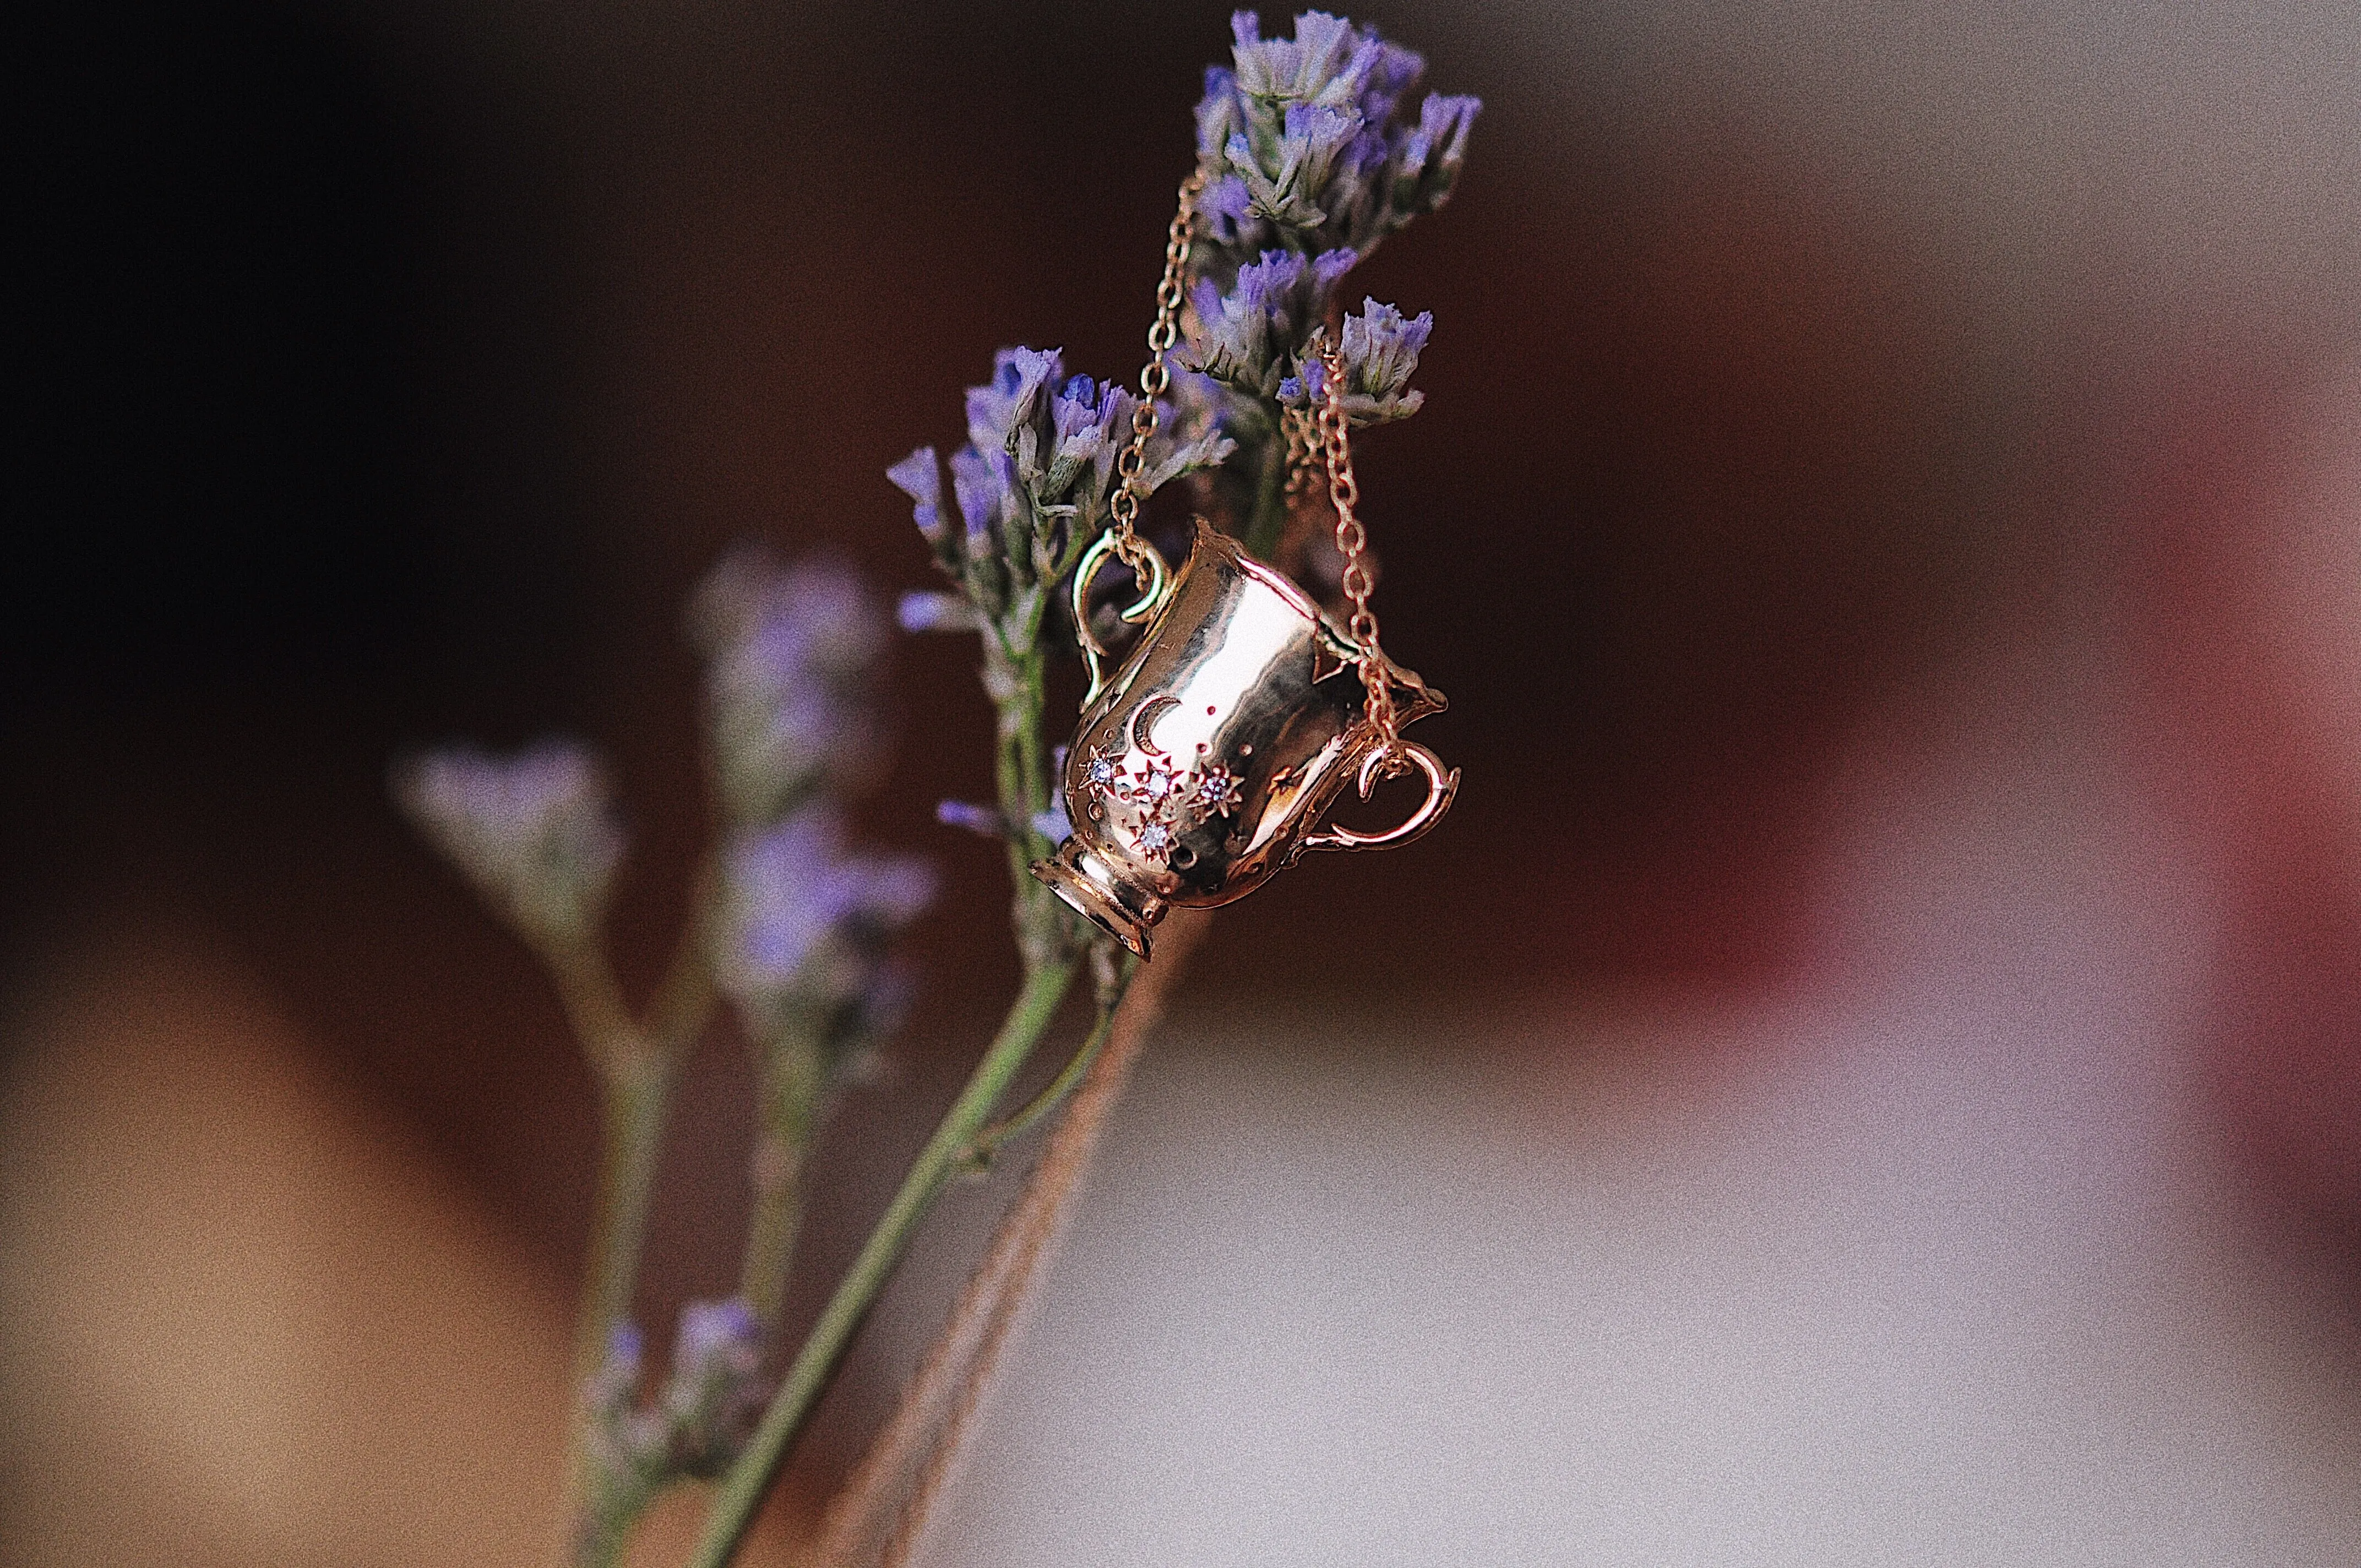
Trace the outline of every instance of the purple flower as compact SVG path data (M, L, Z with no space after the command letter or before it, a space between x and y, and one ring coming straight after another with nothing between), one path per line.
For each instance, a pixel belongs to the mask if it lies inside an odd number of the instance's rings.
M1072 835L1072 827L1065 806L1063 784L1070 748L1062 745L1054 748L1049 769L1050 786L1049 806L1031 817L1030 824L1033 831L1054 846L1061 843Z
M644 1347L642 1335L636 1325L625 1320L611 1324L604 1358L582 1391L583 1403L595 1414L615 1414L629 1409L641 1376Z
M931 543L937 542L943 532L940 519L940 471L933 447L921 447L886 470L888 479L914 501L913 517L922 535Z
M933 896L933 874L924 863L911 858L865 855L847 849L842 824L832 811L815 806L736 842L725 863L726 921L716 965L717 980L761 1035L783 1006L818 995L838 1000L860 992L874 966L870 956L920 913Z
M1333 106L1357 105L1364 86L1386 47L1372 29L1363 33L1346 19L1318 11L1299 15L1293 39L1260 38L1257 14L1242 10L1233 15L1235 77L1238 91L1250 96Z
M579 1526L586 1552L597 1541L609 1541L625 1530L673 1473L668 1418L637 1404L643 1345L638 1328L626 1321L612 1325L605 1359L580 1391L587 1442L588 1496Z
M1372 29L1367 37L1377 46L1374 57L1367 59L1367 68L1361 79L1355 104L1366 123L1374 129L1389 126L1408 97L1423 82L1426 66L1423 57L1415 51L1379 38Z
M625 841L610 804L603 768L594 753L577 742L547 740L512 756L501 757L464 746L424 753L396 769L396 798L426 838L530 940L542 947L566 947L584 941L595 934Z
M674 1376L703 1380L718 1369L724 1371L758 1361L762 1335L760 1326L748 1304L734 1297L720 1301L689 1302L681 1312L674 1353Z
M1005 819L997 808L974 803L947 799L938 803L935 813L938 821L945 826L994 839L1005 838L1006 830Z
M675 1341L672 1371L656 1407L668 1431L670 1467L675 1473L702 1477L717 1475L734 1460L762 1411L768 1391L762 1375L763 1330L747 1303L733 1297L725 1300L688 1303L682 1311Z
M1233 173L1211 181L1201 203L1201 236L1219 251L1251 253L1267 236L1253 215L1253 197L1245 181ZM1213 258L1214 269L1220 270L1219 256Z
M790 807L824 784L842 787L859 781L880 748L877 726L867 698L885 635L879 609L850 567L822 560L783 569L766 551L747 548L727 557L709 573L691 609L692 633L706 656L708 716L717 787L731 821L758 822Z
M1017 433L1033 425L1050 389L1064 380L1061 357L1059 350L1036 350L1021 346L1001 349L995 356L993 376L985 384L967 389L966 403L969 441L978 450L1015 452Z
M1433 325L1431 312L1407 320L1396 307L1365 297L1362 313L1345 318L1342 330L1342 352L1345 366L1342 402L1351 423L1365 424L1408 417L1422 405L1423 393L1406 387ZM1279 400L1291 407L1307 407L1323 396L1324 368L1317 357L1307 359L1301 377L1282 380L1278 391Z
M1385 227L1399 228L1415 214L1437 210L1446 203L1464 163L1466 140L1482 103L1477 97L1429 94L1421 104L1419 124L1394 137L1387 158Z
M642 1353L642 1335L631 1323L616 1324L605 1363L585 1389L589 1493L579 1527L586 1553L613 1547L659 1490L683 1475L708 1477L722 1472L740 1453L767 1399L768 1385L762 1373L763 1330L745 1302L734 1299L686 1304L675 1334L669 1376L651 1404L635 1402Z
M1474 99L1428 96L1411 125L1407 110L1425 78L1421 56L1335 16L1314 11L1297 16L1292 38L1264 39L1253 12L1233 17L1233 63L1210 70L1196 114L1199 156L1209 175L1203 238L1215 255L1201 260L1201 273L1223 280L1229 266L1275 244L1304 252L1350 247L1365 256L1380 238L1446 200L1464 155L1466 130L1478 105Z
M988 382L967 390L968 444L950 457L953 495L966 528L955 540L937 521L928 534L941 569L951 577L972 612L963 619L938 600L905 600L906 624L933 630L990 622L1011 639L1039 636L1049 587L1060 578L1105 524L1117 458L1129 436L1137 399L1115 383L1067 373L1058 350L1002 349ZM1148 492L1182 473L1220 463L1233 447L1208 421L1165 410L1143 459L1142 482ZM921 449L889 471L889 477L916 501L923 532L938 515L940 483L930 449Z
M1015 461L1005 452L996 449L986 451L970 445L954 453L950 460L954 490L966 530L966 551L971 557L983 555L1016 533L1023 505L1016 490Z
M1231 137L1246 133L1248 125L1234 70L1217 65L1207 67L1204 76L1204 93L1195 111L1200 163L1213 164L1224 157Z
M1030 825L1034 832L1053 845L1060 844L1072 834L1072 827L1065 807L1063 782L1070 752L1070 747L1060 745L1053 750L1049 775L1050 782L1049 806L1032 817Z
M1077 375L1070 379L1050 406L1051 456L1046 470L1037 477L1040 490L1050 498L1070 497L1079 480L1092 510L1106 493L1113 467L1126 439L1137 399L1112 381L1100 388L1088 376Z
M1361 169L1358 161L1339 159L1363 132L1364 122L1354 109L1294 102L1285 109L1281 134L1270 157L1259 157L1250 138L1244 132L1232 136L1224 150L1234 178L1243 182L1248 200L1247 214L1283 228L1313 230L1327 221L1332 210L1340 211L1359 193Z
M976 630L981 624L972 606L958 595L921 590L904 593L896 606L896 621L902 630L911 633Z
M1341 330L1341 350L1345 366L1347 400L1356 396L1406 403L1403 413L1414 411L1419 394L1404 390L1433 327L1432 312L1406 320L1397 307L1365 297L1362 313L1345 318Z
M1351 250L1328 251L1310 258L1286 250L1273 250L1238 269L1234 286L1225 293L1218 292L1210 280L1199 283L1193 300L1201 333L1191 345L1201 372L1235 390L1264 398L1275 396L1299 344L1324 314L1333 290L1357 259Z

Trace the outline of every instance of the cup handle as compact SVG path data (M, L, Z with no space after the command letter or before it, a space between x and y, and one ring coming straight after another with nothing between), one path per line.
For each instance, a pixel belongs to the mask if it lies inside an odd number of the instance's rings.
M1437 755L1421 744L1403 742L1399 751L1425 773L1428 783L1427 798L1407 820L1387 832L1371 835L1335 826L1305 839L1304 849L1361 850L1398 846L1412 841L1429 830L1451 806L1460 782L1460 769L1446 769ZM1382 750L1371 753L1362 763L1356 781L1360 796L1366 800L1372 793L1380 766L1389 755Z
M1088 689L1082 704L1086 708L1096 700L1105 685L1105 668L1116 656L1096 640L1090 624L1089 598L1092 583L1109 558L1116 554L1115 535L1112 530L1102 533L1086 550L1074 570L1071 598L1077 638L1089 678ZM1145 539L1137 541L1147 561L1147 581L1137 600L1118 613L1125 622L1137 624L1148 619L1161 606L1170 584L1170 571L1160 553Z

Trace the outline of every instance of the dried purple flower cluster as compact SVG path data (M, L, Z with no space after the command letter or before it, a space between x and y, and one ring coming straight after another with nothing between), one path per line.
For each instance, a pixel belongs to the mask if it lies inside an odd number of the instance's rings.
M1266 400L1277 397L1284 371L1311 329L1322 323L1337 284L1357 259L1351 250L1332 250L1311 256L1277 248L1239 268L1226 294L1210 278L1199 280L1192 296L1197 329L1191 345L1203 373L1234 390Z
M1137 399L1119 385L1066 374L1060 352L1017 347L998 353L991 380L966 391L968 443L949 459L958 526L944 513L940 466L933 447L921 448L887 470L888 477L914 501L914 518L941 569L956 584L957 595L917 594L904 599L899 620L911 630L993 630L1010 652L1033 647L1056 586L1105 526L1115 461L1128 437ZM1222 462L1233 444L1212 427L1202 402L1194 414L1162 407L1159 432L1145 454L1143 484L1149 493L1173 478Z
M1222 277L1222 262L1275 247L1310 254L1347 248L1365 258L1383 237L1447 201L1459 173L1478 100L1428 93L1411 108L1426 74L1424 58L1345 19L1318 11L1299 15L1293 38L1263 39L1256 12L1235 13L1233 65L1208 69L1205 95L1196 110L1199 156L1210 173L1202 238L1216 256L1197 268L1201 276Z
M743 825L776 819L822 790L841 794L863 784L882 751L882 736L869 696L886 633L873 599L850 567L823 558L786 571L760 548L746 547L726 557L710 571L690 605L689 633L705 657L708 754L716 794L728 822Z
M592 1504L579 1527L593 1537L613 1537L585 1545L611 1549L656 1493L679 1477L709 1478L721 1473L741 1449L769 1395L769 1382L763 1375L763 1332L745 1301L734 1298L685 1305L676 1329L669 1374L652 1400L641 1401L644 1339L635 1325L617 1324L609 1335L605 1360L584 1391Z
M923 862L851 850L836 803L867 778L881 749L871 689L886 633L881 612L850 569L826 560L787 568L752 548L725 558L708 576L692 603L690 632L705 656L708 764L727 838L720 859L724 897L709 955L714 978L759 1042L787 1027L821 1030L832 1061L849 1054L889 1026L902 983L882 960L884 948L930 901L933 879ZM625 848L596 754L576 742L549 740L506 759L461 746L427 753L396 770L397 796L429 839L537 948L569 952L595 940L613 873Z
M1321 369L1308 345L1331 318L1345 275L1390 233L1446 201L1461 169L1477 99L1424 93L1424 60L1352 22L1317 11L1298 16L1293 38L1263 39L1255 13L1235 15L1233 65L1210 69L1196 115L1200 167L1204 175L1180 367L1142 465L1145 494L1187 474L1207 475L1211 509L1238 520L1251 547L1268 547L1282 495L1281 413L1321 395ZM1037 676L1060 584L1106 524L1115 468L1137 403L1123 387L1067 374L1060 353L1012 347L998 354L991 380L966 392L968 443L950 457L950 507L936 450L923 447L887 470L953 590L906 594L897 617L906 630L983 632L985 688L1001 712L1004 747L1016 727L1038 723ZM1433 321L1370 300L1343 322L1344 408L1361 425L1409 416L1423 400L1408 384ZM947 800L938 810L945 825L1012 840L1059 838L1067 829L1053 789L994 806Z
M905 985L884 959L886 946L930 902L934 879L923 862L851 849L838 803L869 779L883 748L872 693L887 631L877 604L848 566L824 560L784 568L764 551L750 547L725 558L709 575L691 605L690 632L705 653L708 753L727 836L719 863L722 894L710 957L714 978L758 1043L788 1034L818 1046L830 1074L892 1026Z
M724 869L723 938L715 957L716 981L760 1039L789 1029L816 1039L833 1071L895 1025L906 988L898 972L884 960L889 942L929 904L935 879L926 863L912 857L872 855L849 849L840 816L821 803L743 837L731 844Z
M1320 393L1320 371L1306 353L1312 334L1336 313L1343 279L1388 236L1448 200L1464 162L1466 140L1480 104L1476 98L1423 93L1423 58L1345 19L1317 11L1297 16L1293 38L1263 38L1254 12L1233 16L1233 64L1210 69L1197 114L1199 158L1210 179L1194 252L1189 358L1207 380L1181 389L1184 400L1210 394L1212 418L1241 444L1229 477L1235 509L1250 513L1271 503L1272 440L1283 407L1304 408ZM1433 323L1428 313L1408 320L1395 307L1365 298L1360 313L1343 319L1346 416L1356 425L1403 418L1418 410L1423 396L1407 386Z
M932 872L917 860L864 852L849 844L840 803L870 778L883 749L872 693L887 631L881 609L847 567L824 561L786 567L758 548L729 555L707 577L692 602L688 631L704 658L708 773L722 830L712 889L688 952L740 1015L769 1093L800 1092L800 1103L774 1107L792 1127L809 1130L836 1086L894 1023L907 988L887 949L932 897ZM396 795L427 837L578 992L585 975L605 976L599 926L624 845L598 757L580 743L551 740L503 758L462 746L428 753L396 769ZM684 1310L668 1377L649 1401L640 1399L642 1337L616 1307L603 1363L584 1387L582 1561L608 1562L651 1497L676 1478L719 1475L739 1453L765 1398L763 1325L749 1301L736 1298ZM609 1079L609 1095L636 1091ZM592 1055L611 1076L615 1057Z
M1367 424L1408 417L1423 404L1423 392L1406 387L1433 325L1432 312L1406 319L1395 306L1365 298L1362 313L1343 318L1341 334L1345 373L1342 403L1350 423ZM1284 378L1277 388L1279 400L1291 407L1309 407L1323 396L1323 365L1315 357L1303 365L1303 376Z
M499 757L471 747L455 747L417 757L396 768L395 796L423 832L527 941L543 951L565 950L592 938L598 926L626 841L609 796L604 769L590 750L571 741L545 740L511 757Z

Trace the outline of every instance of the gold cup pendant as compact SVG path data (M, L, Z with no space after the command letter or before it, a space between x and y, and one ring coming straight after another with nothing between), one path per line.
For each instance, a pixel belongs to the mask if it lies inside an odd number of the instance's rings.
M1116 675L1100 690L1097 649L1084 637L1094 689L1068 756L1062 787L1073 834L1031 872L1070 905L1145 959L1151 929L1171 906L1213 907L1244 897L1309 849L1364 850L1409 843L1433 827L1452 803L1461 776L1424 747L1400 741L1390 751L1368 716L1356 649L1299 587L1199 519L1191 552ZM1404 762L1425 773L1428 795L1408 820L1372 836L1316 824L1349 782L1367 798L1381 771L1399 771ZM1445 699L1411 672L1386 661L1399 726L1445 708Z

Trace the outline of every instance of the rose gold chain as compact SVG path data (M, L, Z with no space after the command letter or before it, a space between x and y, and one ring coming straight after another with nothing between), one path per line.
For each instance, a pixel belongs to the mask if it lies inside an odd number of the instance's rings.
M1285 442L1287 474L1282 494L1292 510L1309 490L1315 466L1313 461L1316 444L1312 416L1309 411L1289 407L1282 410L1281 427Z
M1117 485L1109 504L1110 529L1116 554L1144 578L1148 569L1145 548L1136 535L1147 444L1159 426L1157 401L1169 389L1170 372L1165 357L1178 339L1178 316L1184 301L1186 273L1195 229L1196 202L1206 181L1202 165L1180 186L1178 207L1169 229L1164 270L1156 292L1157 313L1146 337L1151 354L1139 377L1140 398L1133 414L1131 436L1116 463Z
M1380 645L1378 621L1369 604L1375 580L1368 563L1366 530L1356 516L1357 485L1352 466L1343 395L1345 369L1339 334L1322 331L1315 346L1323 372L1321 396L1311 422L1335 516L1334 543L1344 564L1340 586L1353 610L1346 630L1356 649L1368 719L1379 735L1389 772L1398 771L1400 748L1391 680Z

